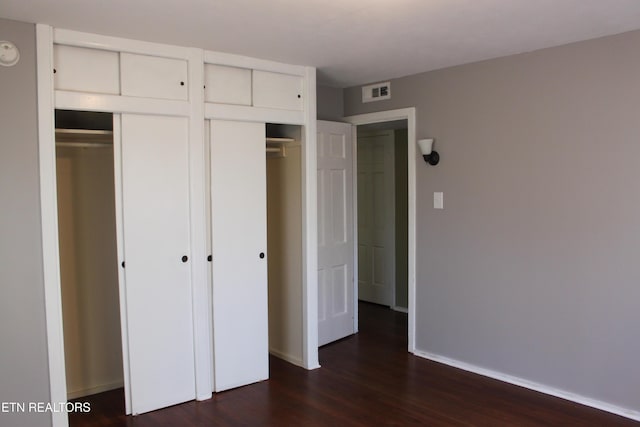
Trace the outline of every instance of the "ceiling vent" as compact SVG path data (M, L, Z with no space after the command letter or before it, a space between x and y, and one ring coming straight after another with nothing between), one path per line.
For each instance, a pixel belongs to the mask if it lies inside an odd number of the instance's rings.
M369 102L385 100L391 98L390 82L386 82L382 83L378 83L362 87L362 102Z

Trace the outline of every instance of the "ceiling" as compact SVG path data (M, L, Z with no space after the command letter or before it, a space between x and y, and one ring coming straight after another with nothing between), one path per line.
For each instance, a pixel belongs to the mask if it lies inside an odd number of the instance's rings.
M28 22L46 23L58 27L109 35L195 47L317 67L319 84L337 87L347 87L517 53L633 30L640 28L640 1L636 0L107 0L0 0L0 17Z

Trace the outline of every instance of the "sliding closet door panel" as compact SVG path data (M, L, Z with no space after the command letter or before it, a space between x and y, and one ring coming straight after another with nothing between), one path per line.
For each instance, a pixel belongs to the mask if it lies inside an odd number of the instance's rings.
M265 124L212 120L211 125L211 201L212 205L213 307L215 391L220 391L268 379L268 338L266 232L266 179Z
M192 309L189 250L189 215L188 118L122 114L122 180L125 272L132 410L133 414L145 412L194 399L195 390Z

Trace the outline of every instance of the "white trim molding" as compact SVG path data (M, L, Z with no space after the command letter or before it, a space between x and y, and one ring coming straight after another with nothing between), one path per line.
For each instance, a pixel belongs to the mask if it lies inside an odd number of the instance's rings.
M312 67L305 67L304 89L306 94L304 110L306 124L303 131L302 162L303 214L302 220L303 234L303 283L302 293L303 339L303 362L306 369L316 369L320 367L318 355L318 277L317 196L317 132L316 99L316 69Z
M270 348L269 353L274 356L287 362L299 367L305 368L305 365L302 359L295 357L293 357L290 353L286 353L272 348Z
M640 421L640 412L621 407L605 402L535 382L529 380L495 371L457 360L420 350L416 350L414 354L419 357L487 377L518 386L577 403L614 414L627 418Z
M303 77L307 75L307 67L296 65L286 64L272 61L259 59L238 55L226 53L209 51L204 51L204 63L222 65L240 68L244 68L293 75L297 75Z
M407 120L408 134L408 237L408 352L415 353L415 343L416 307L415 303L416 291L416 113L414 107L392 110L348 116L344 118L345 121L356 126L360 125L401 120Z
M204 105L206 119L213 119L237 121L248 121L283 124L303 125L305 122L305 115L302 111L280 110L259 107L235 105L211 103L207 102Z
M196 399L201 401L211 398L213 386L211 380L213 367L211 362L213 357L210 332L211 326L209 314L209 281L207 255L207 237L203 231L207 229L207 202L206 169L204 117L204 92L202 88L204 84L203 50L195 48L189 48L188 62L189 78L189 138L190 232L191 258L192 296L196 393Z
M115 95L85 93L60 90L55 90L55 108L60 109L87 111L106 111L114 113L128 113L166 115L189 117L191 110L191 103L187 101L152 99Z
M50 399L52 403L67 401L64 349L60 279L58 228L58 212L57 205L54 109L54 88L52 71L53 67L53 32L51 26L36 24L36 31L38 110L38 124L40 180L40 194L44 283L46 324L47 324L47 344L49 367ZM52 427L68 427L68 417L66 413L53 411L51 415Z
M124 381L117 381L115 382L101 385L89 388L73 391L68 392L68 399L75 399L83 397L116 389L124 387Z
M184 47L143 41L122 38L75 31L65 29L53 28L53 42L59 44L112 51L132 53L162 57L188 60L190 55L188 49Z

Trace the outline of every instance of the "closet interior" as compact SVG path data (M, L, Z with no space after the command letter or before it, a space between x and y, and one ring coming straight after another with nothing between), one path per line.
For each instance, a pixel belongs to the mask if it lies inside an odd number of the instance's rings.
M302 166L301 162L302 146L302 127L294 125L266 124L267 224L268 274L269 349L272 354L301 366L303 345L302 316L302 264ZM299 359L290 361L291 355Z
M61 278L66 371L68 398L77 398L124 386L120 319L114 178L113 114L104 113L56 110L56 146ZM302 125L265 124L264 156L266 164L266 201L268 324L269 353L301 366L303 349L302 310L302 233Z
M115 200L113 139L113 115L108 113L55 110L56 161L60 265L65 361L68 399L77 398L123 386L122 344L120 322Z

